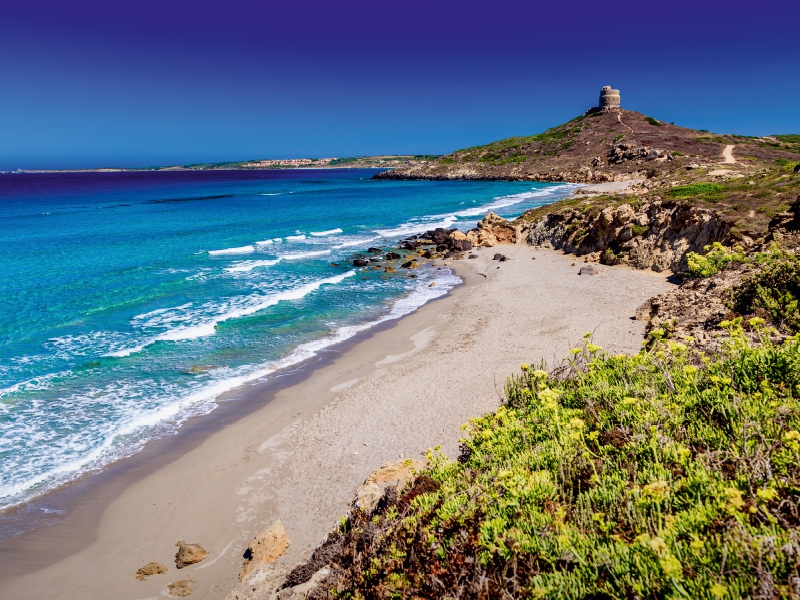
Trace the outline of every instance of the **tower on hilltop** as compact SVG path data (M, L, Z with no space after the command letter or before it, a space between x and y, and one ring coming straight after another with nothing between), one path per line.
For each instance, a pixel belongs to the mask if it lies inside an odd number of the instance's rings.
M612 88L609 86L604 86L600 92L599 105L599 109L604 111L613 108L620 108L620 91Z

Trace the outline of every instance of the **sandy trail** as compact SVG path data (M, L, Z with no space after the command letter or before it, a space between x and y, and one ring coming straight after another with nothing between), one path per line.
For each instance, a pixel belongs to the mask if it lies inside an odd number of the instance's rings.
M726 145L723 151L723 159L724 159L722 164L735 164L736 162L735 158L733 157L733 153L734 145Z
M613 353L638 351L645 324L632 319L637 307L650 297L672 288L663 275L612 266L595 276L579 276L574 257L521 245L479 250L480 259L459 261L456 268L467 284L360 343L302 381L279 392L262 408L213 432L172 461L127 482L122 491L104 505L89 497L85 512L0 547L0 599L29 599L136 600L166 596L166 584L192 576L196 598L222 599L236 583L245 547L256 533L280 517L292 544L281 560L291 563L302 561L347 510L356 488L382 463L405 457L417 458L428 448L440 444L445 455L457 457L461 423L498 407L504 381L522 363L557 362L590 331L595 331L594 341ZM172 559L177 539L201 544L212 553L205 561L177 572ZM169 573L138 582L133 575L139 567L152 560L168 565ZM496 251L513 259L503 262L490 260ZM81 535L87 538L80 548L68 543Z

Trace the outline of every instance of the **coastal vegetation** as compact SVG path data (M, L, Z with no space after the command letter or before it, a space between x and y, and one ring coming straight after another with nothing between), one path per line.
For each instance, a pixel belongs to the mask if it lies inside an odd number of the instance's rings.
M505 404L493 413L470 421L457 462L429 450L430 465L399 496L388 493L373 513L354 511L311 559L329 563L331 574L317 595L350 598L408 597L427 598L699 598L794 597L798 575L800 483L800 349L796 336L774 346L761 318L739 319L723 323L727 337L716 356L696 355L684 344L666 339L633 356L608 354L593 343L589 334L568 360L554 369L524 366L505 385ZM756 333L757 343L752 343L743 326Z

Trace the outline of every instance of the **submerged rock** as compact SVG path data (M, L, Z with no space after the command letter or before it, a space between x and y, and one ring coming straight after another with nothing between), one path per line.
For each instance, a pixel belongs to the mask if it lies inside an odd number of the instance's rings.
M179 548L175 556L175 561L177 569L181 569L192 564L199 562L208 556L209 552L204 549L200 544L188 544L182 541L175 543Z

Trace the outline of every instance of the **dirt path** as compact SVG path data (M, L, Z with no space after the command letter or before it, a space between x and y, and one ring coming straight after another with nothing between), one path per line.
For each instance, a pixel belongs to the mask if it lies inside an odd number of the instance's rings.
M735 164L736 162L735 158L733 157L733 153L734 145L727 145L723 151L723 164Z
M634 133L634 130L629 126L623 122L622 123L621 117L622 116L618 114L617 116L618 122L630 130L631 133Z

